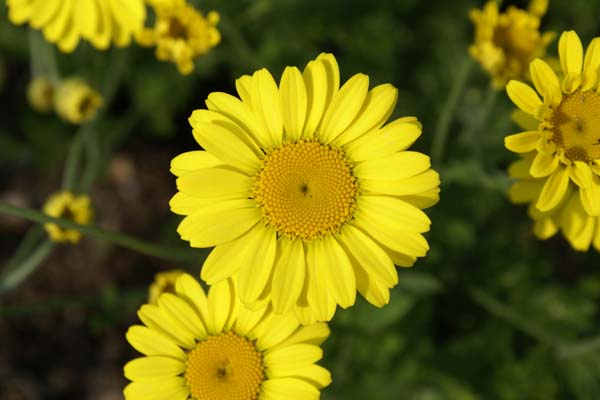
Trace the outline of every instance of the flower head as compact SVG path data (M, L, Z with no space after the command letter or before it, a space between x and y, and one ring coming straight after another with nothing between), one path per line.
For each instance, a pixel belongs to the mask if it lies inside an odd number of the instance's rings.
M59 83L56 89L54 100L55 107L57 114L67 121L76 124L84 123L90 120L95 116L98 109L102 104L102 99L99 93L80 78L70 78Z
M58 48L64 52L72 52L77 46L81 39L85 39L98 49L107 49L111 42L119 46L127 46L131 41L131 36L142 28L146 15L144 0L7 0L9 11L9 18L12 23L20 25L28 22L31 27L42 31L47 41L57 44Z
M76 196L69 192L64 191L56 193L49 197L43 207L43 212L50 216L58 218L64 218L80 224L89 224L93 217L93 212L89 197L84 195L80 196ZM81 239L81 233L77 231L69 229L64 229L55 224L50 223L43 225L52 241L57 242L69 242L75 244Z
M195 110L190 118L194 137L204 149L181 154L172 161L171 170L177 177L178 192L169 203L173 212L187 216L178 227L181 237L195 247L216 246L204 263L200 276L211 285L238 273L239 297L249 308L270 301L278 314L293 310L304 323L331 319L338 304L345 308L354 304L357 289L370 303L383 307L389 300L389 289L398 283L395 265L410 266L427 252L428 244L422 234L429 230L430 220L422 210L439 200L439 178L426 155L407 150L421 134L421 125L415 117L403 117L384 125L393 111L398 91L388 83L369 90L369 77L356 74L340 87L337 60L330 54L322 54L302 71L295 67L286 67L279 85L265 68L236 80L239 98L225 93L211 93L206 101L208 110Z
M562 204L570 190L577 191L583 207L587 214L594 217L600 216L600 94L598 94L598 69L600 65L600 37L591 42L585 55L580 39L573 30L562 34L559 43L559 52L563 73L560 79L544 61L537 59L532 62L530 68L535 90L526 84L512 80L507 86L507 92L512 101L525 113L537 120L528 131L505 137L505 145L510 150L524 155L524 162L528 163L528 172L535 184L523 184L523 190L530 191L529 196L539 211L548 212ZM542 95L543 103L538 94Z
M155 278L149 289L148 304L156 304L158 299L161 294L166 293L175 293L175 283L177 279L184 273L180 270L169 270L155 274Z
M30 81L27 88L27 97L30 104L35 111L46 113L51 111L53 107L54 95L54 87L51 80L46 76L37 76Z
M327 370L315 364L322 356L320 345L329 335L328 327L324 322L302 327L293 315L275 315L269 306L255 311L248 310L239 302L233 280L224 280L210 288L207 296L198 283L189 274L183 274L176 280L174 293L165 293L160 296L156 305L143 305L137 313L145 326L137 325L130 328L126 336L131 345L145 356L130 361L124 368L125 376L132 381L124 390L126 400L145 400L149 398L165 398L215 400L229 399L242 400L256 400L319 399L319 390L332 382Z
M555 36L553 32L539 33L540 18L545 14L548 0L532 0L529 6L529 10L522 10L510 5L504 14L499 12L497 1L489 0L482 9L471 9L469 16L475 26L475 39L469 50L472 57L479 62L485 71L491 75L493 85L498 88L503 87L508 80L522 78L526 75L529 64L534 58L543 56L547 46Z
M192 72L194 67L194 60L200 56L205 54L219 43L221 38L220 33L216 27L219 21L219 14L213 11L208 13L206 17L191 5L182 0L155 0L151 2L157 16L153 27L144 29L137 37L138 42L145 46L156 46L156 56L159 60L172 62L176 64L180 73L186 75Z

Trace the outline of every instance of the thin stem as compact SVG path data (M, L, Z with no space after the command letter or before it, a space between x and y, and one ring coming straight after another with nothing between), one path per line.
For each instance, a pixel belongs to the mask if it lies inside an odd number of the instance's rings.
M0 294L10 290L17 286L28 277L31 273L35 271L41 263L48 255L52 250L54 246L53 242L47 240L38 246L38 247L25 261L20 264L18 268L13 269L0 280Z
M13 269L17 267L20 262L29 254L33 251L33 249L43 237L43 229L40 225L36 225L29 230L21 241L17 249L11 258L6 264L3 270L2 269L2 274L7 274Z
M498 97L499 90L490 85L482 104L478 111L476 119L465 132L463 135L462 142L466 144L471 148L477 151L480 150L480 142L482 129L486 124L495 105Z
M182 262L198 262L202 260L207 253L206 251L187 248L181 248L149 243L130 236L89 225L82 225L66 219L52 217L32 209L17 207L0 201L0 213L3 213L19 217L42 224L47 223L53 223L63 228L76 230L93 238L98 239L105 240L117 245L148 255L171 261Z
M471 298L480 305L494 315L508 322L520 330L542 343L553 346L558 346L564 341L550 334L545 330L532 322L528 319L511 308L495 299L494 297L479 289L475 288L471 288L468 292Z
M86 130L90 129L88 125L85 125L77 131L69 147L63 172L62 187L64 190L73 191L75 188L75 184L77 180L77 170L78 172L81 158L82 140L83 135Z
M557 350L557 356L563 359L572 358L584 355L590 353L600 351L600 336L596 336L591 338L585 339L578 342L561 346Z
M453 115L458 103L458 101L465 87L473 65L473 61L469 58L464 60L458 72L458 76L455 78L453 86L439 116L434 135L431 148L431 158L434 165L439 164L442 160Z

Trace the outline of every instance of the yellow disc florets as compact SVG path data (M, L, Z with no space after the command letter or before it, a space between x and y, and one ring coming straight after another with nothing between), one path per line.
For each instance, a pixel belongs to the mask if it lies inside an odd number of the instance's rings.
M300 141L300 142L287 144L269 153L263 162L262 168L256 176L254 197L262 211L266 222L271 225L281 234L308 240L329 232L336 231L351 218L355 207L355 199L358 193L358 185L352 173L351 165L346 159L343 152L339 149L324 145L316 141Z
M189 353L185 374L185 378L191 394L194 399L205 400L257 400L260 386L265 379L265 375L262 355L252 342L231 332L228 332L213 336L209 336L206 340L199 342L196 348Z
M552 140L559 148L563 149L566 157L572 161L583 161L587 162L600 159L600 95L593 90L583 92L577 91L571 94L563 94L563 98L559 106L554 109L550 118L553 133Z

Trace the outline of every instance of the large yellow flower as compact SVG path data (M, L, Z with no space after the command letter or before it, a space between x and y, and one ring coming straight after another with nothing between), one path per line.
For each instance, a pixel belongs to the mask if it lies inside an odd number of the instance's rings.
M138 314L145 326L137 325L130 328L126 336L131 345L146 356L131 360L124 368L125 377L133 381L124 390L126 400L168 399L229 400L317 400L320 396L320 389L330 384L331 378L327 370L315 364L322 356L320 345L330 334L325 322L302 327L293 315L274 315L269 306L256 311L250 311L240 304L232 280L225 280L211 287L207 297L198 282L185 273L175 281L175 294L165 293L159 297L157 305L148 304L141 307Z
M62 52L72 52L76 47L81 39L89 40L97 49L107 49L112 41L118 46L127 46L131 41L132 35L142 29L146 14L144 0L7 0L10 21L20 25L28 22L32 28L41 30L48 41L56 44Z
M155 21L152 28L144 28L137 37L138 43L145 46L156 46L156 57L162 61L169 61L175 63L180 73L186 75L191 73L194 68L194 60L207 53L220 42L221 36L216 26L219 21L219 14L213 11L208 13L206 17L191 5L182 0L153 0L149 1L155 12Z
M286 67L278 87L269 71L263 69L235 81L240 98L224 93L211 93L206 102L208 110L195 110L190 118L195 139L205 150L180 154L171 163L179 191L170 202L172 211L186 216L178 228L180 235L194 247L216 246L204 263L201 276L211 285L239 272L239 296L248 307L270 300L276 312L283 313L293 309L303 322L331 320L337 304L345 308L354 304L356 289L371 303L381 307L389 301L389 289L397 283L397 273L393 265L410 266L427 252L428 244L422 234L430 229L430 219L420 210L436 203L439 198L439 178L426 155L407 150L421 134L421 124L413 117L399 118L384 126L396 103L398 90L388 83L369 90L369 78L362 74L354 75L340 89L338 64L332 54L322 54L301 72L295 67Z
M539 212L549 212L565 203L567 195L572 191L579 197L584 210L591 217L600 217L600 95L598 91L598 69L600 65L600 37L592 41L584 57L581 41L573 30L562 34L559 43L559 52L563 73L561 81L546 63L538 59L533 61L530 68L531 76L536 89L543 97L543 103L534 89L523 83L512 80L507 86L508 95L522 111L537 119L537 123L530 126L528 131L505 137L505 145L510 150L523 155L521 170L527 168L527 175L512 188L513 196L519 197L524 201L532 201Z
M526 75L529 64L534 58L543 56L547 46L556 35L551 31L540 35L539 28L541 18L546 12L548 0L531 0L528 10L519 9L510 5L504 13L499 13L498 2L491 0L486 3L482 10L472 9L469 15L475 27L474 42L469 49L471 56L480 63L484 70L491 75L493 85L498 88L502 88L509 79L521 79Z

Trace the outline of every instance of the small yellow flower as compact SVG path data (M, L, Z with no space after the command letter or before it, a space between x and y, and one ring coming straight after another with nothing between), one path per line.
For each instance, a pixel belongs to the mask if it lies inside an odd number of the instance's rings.
M469 49L471 56L480 63L483 68L492 78L492 84L497 88L502 88L508 80L522 78L527 74L529 64L534 58L544 56L547 46L555 36L554 32L539 33L540 20L547 8L548 0L532 0L529 6L529 10L522 10L510 5L505 13L499 13L497 1L488 1L481 10L472 8L469 15L475 27L475 37L474 42Z
M112 42L118 46L127 46L131 41L131 37L142 28L146 15L146 8L143 0L7 0L9 11L9 20L13 23L19 25L27 23L33 28L42 31L47 41L57 44L58 48L64 52L72 52L77 46L81 38L86 40L99 49L107 49Z
M423 234L429 230L431 222L423 210L439 201L439 175L432 169L427 155L409 149L422 133L422 124L414 117L402 117L386 123L396 105L397 89L388 83L369 88L369 77L359 72L341 85L337 61L332 54L321 54L301 71L296 67L286 67L278 85L268 70L262 69L235 81L239 97L224 93L211 93L206 101L207 109L195 110L189 119L194 137L203 149L184 153L173 159L170 170L177 176L178 193L170 200L171 211L186 216L178 227L179 235L194 247L215 247L202 266L201 277L210 285L237 274L241 301L250 308L265 301L272 302L275 312L284 314L292 310L303 323L331 320L338 305L344 308L353 306L358 292L379 308L389 303L389 290L399 282L395 265L409 267L426 254L429 246Z
M54 104L57 114L67 121L75 124L79 124L90 120L95 116L98 109L102 104L102 99L99 93L88 85L86 82L79 78L70 78L59 83L55 93Z
M174 293L161 294L156 305L146 304L137 312L144 325L134 325L127 331L126 338L133 347L144 355L127 363L124 368L125 377L132 381L124 390L125 400L170 399L229 400L287 400L294 399L319 400L321 389L331 383L330 372L315 363L322 358L321 344L329 335L329 328L324 322L302 327L292 314L276 315L269 306L253 311L248 310L239 302L234 282L228 279L212 286L207 295L195 279L183 273L176 281Z
M165 271L155 274L154 282L150 285L149 289L148 304L156 304L159 296L163 293L175 293L175 283L178 277L182 275L184 271L178 270L168 270L170 271Z
M49 197L43 207L43 212L52 217L68 219L80 224L88 224L92 220L93 214L89 197L84 195L80 196L75 196L71 193L65 191L56 193ZM52 241L61 243L62 242L78 243L81 237L81 233L77 231L68 229L64 229L55 224L50 223L43 225Z
M153 27L144 29L137 37L138 43L144 46L156 46L156 56L159 60L172 62L176 64L180 73L184 75L190 74L194 68L194 60L200 56L205 54L219 43L221 38L220 33L216 27L219 21L219 14L213 11L208 13L206 17L191 5L182 0L155 0L151 2L156 15L156 19Z
M27 88L27 97L30 104L35 111L46 113L52 111L54 100L54 87L51 80L45 76L37 76L30 81Z

